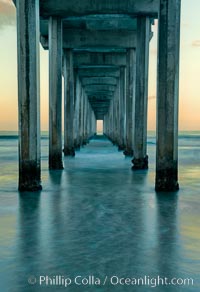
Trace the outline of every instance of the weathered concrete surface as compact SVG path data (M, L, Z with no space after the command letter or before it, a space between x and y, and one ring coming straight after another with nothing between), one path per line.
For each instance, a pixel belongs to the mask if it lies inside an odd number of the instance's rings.
M54 17L50 17L49 22L49 169L63 169L62 158L62 105L62 23L61 19Z
M157 109L157 142L156 165L156 191L174 191L179 189L178 180L178 103L179 81L179 58L180 36L180 0L160 0L161 6L160 5L159 28L158 72Z
M64 27L66 28L70 28L74 27L83 29L92 30L104 30L102 31L111 30L136 30L137 28L137 20L132 16L121 14L103 14L101 15L87 15L80 17L68 17L64 22Z
M65 156L69 155L70 156L75 156L74 143L74 122L73 124L74 118L74 78L73 57L73 52L70 48L69 50L64 50L64 65L63 63L64 71L64 123L64 149L63 151Z
M126 49L109 47L95 47L91 48L87 47L89 48L82 48L78 49L78 48L76 49L75 47L74 52L77 53L108 53L106 54L115 53L126 53Z
M97 84L95 85L101 84L112 85L116 85L117 83L117 79L112 77L91 77L85 78L87 77L83 78L82 79L82 83L83 87L85 85Z
M103 100L112 99L113 95L113 92L95 92L92 94L88 94L88 98L91 100L95 100L97 96L99 98L97 99Z
M109 30L137 30L137 19L132 16L133 15L117 14L106 14L98 15L94 14L96 15L86 15L78 17L76 16L66 17L63 19L64 29L75 28L80 29L93 30L91 31L102 30L104 31ZM41 22L41 33L45 35L45 31L48 21L48 19L43 19L42 17Z
M86 77L115 77L113 78L119 77L119 68L110 68L105 70L105 67L104 69L96 68L89 68L85 69L81 68L83 69L78 69L78 73L81 78Z
M134 124L134 157L132 161L134 170L143 169L148 169L147 142L147 112L148 90L148 79L149 57L149 43L150 25L150 21L148 17L138 17L137 45L136 56L136 83L135 102L133 106L135 107Z
M114 94L114 140L115 144L119 147L120 143L120 136L119 138L120 132L120 119L119 108L120 92L120 85L119 78L117 84Z
M16 2L17 10L17 32L18 40L17 38L18 58L18 105L19 127L19 191L34 191L42 189L41 184L40 146L40 100L39 77L39 1L35 0L19 0Z
M109 139L113 142L114 138L114 117L113 110L114 112L113 107L113 98L110 102L109 113L109 131L108 135Z
M80 116L80 110L81 102L80 100L81 96L81 92L82 88L80 80L78 76L77 70L74 70L74 93L74 114L74 148L76 149L80 149L81 144L80 141L80 119L79 114Z
M134 31L123 31L123 33L120 32L122 31L93 31L82 29L66 29L64 30L63 39L63 48L70 48L75 49L73 48L79 49L84 48L101 47L122 48L135 48L136 46L136 32ZM42 46L47 49L48 47L48 33L47 35L43 35L41 39Z
M114 92L116 90L116 86L114 85L108 85L100 84L96 85L90 84L91 85L86 85L84 86L85 92L91 93L92 92Z
M119 106L119 143L119 150L124 150L125 146L125 98L126 94L125 81L125 68L126 67L122 66L120 68L120 76L119 80L120 86L119 91L120 89Z
M74 66L76 67L85 66L97 65L118 66L126 66L126 54L124 53L93 53L86 52L82 53L75 53L74 58Z
M127 52L127 56L126 85L126 142L124 154L126 156L133 156L133 125L134 109L133 105L135 98L135 86L136 56L136 51L133 49L129 49Z
M48 17L52 15L56 15L61 17L72 16L78 16L94 14L116 14L145 15L147 14L152 16L157 17L159 0L118 0L120 1L112 0L104 0L100 2L97 0L77 0L73 6L71 1L60 0L56 2L52 0L43 0L40 4L40 12L42 17Z
M88 104L87 98L87 96L84 91L83 107L83 145L86 145L88 143L87 128L87 121L88 109L87 102Z
M79 116L79 136L80 146L84 145L83 144L83 99L84 91L82 85L80 88L80 101ZM78 73L76 70L76 74L78 75Z

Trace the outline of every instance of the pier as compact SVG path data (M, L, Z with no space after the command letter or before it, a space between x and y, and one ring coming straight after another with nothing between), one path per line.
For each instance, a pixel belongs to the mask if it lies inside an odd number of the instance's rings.
M157 91L157 123L156 168L155 187L156 191L175 191L179 189L178 178L178 113L179 79L180 0L109 0L105 1L93 0L61 1L45 0L15 0L17 14L18 64L19 142L19 191L35 191L41 189L40 124L39 43L49 52L49 170L63 169L63 156L76 156L76 150L88 143L89 139L96 134L97 120L103 120L103 132L132 162L133 171L148 169L147 134L149 44L153 36L151 29L155 19L158 20ZM64 141L62 141L62 75L64 79Z

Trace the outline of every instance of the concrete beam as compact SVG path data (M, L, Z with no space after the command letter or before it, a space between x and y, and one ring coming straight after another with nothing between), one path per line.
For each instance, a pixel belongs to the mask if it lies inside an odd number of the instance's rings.
M80 18L80 22L83 23L83 19L85 19L85 23L84 24L86 29L93 30L101 30L105 31L108 30L136 30L137 28L137 20L131 16L127 15L115 14L117 15L110 15L104 14L102 15L91 15L85 16ZM74 18L75 23L77 26L77 18L78 17ZM71 24L69 25L72 25L72 21Z
M94 65L94 63L97 67L97 65L118 66L126 66L126 53L90 53L86 52L84 53L75 53L74 58L74 66L76 67Z
M158 12L158 8L159 0L118 0L120 1L112 0L104 0L100 2L99 0L78 0L74 2L63 0L56 1L52 0L43 0L40 4L40 15L45 18L51 17L49 16L54 15L61 17L74 16L79 16L95 14L118 14L143 15L147 15L157 17Z
M92 100L89 99L89 102L94 105L98 105L107 106L110 102L110 100L109 99L103 100L100 99ZM101 108L100 109L101 111Z
M100 110L98 106L95 107L95 103L94 105L91 104L92 107L95 113L96 115L96 113L103 114L107 113L109 108L110 104L108 104L104 106L103 105L101 109Z
M108 92L106 91L110 92L114 92L116 90L116 86L114 85L106 85L102 84L104 85L99 84L101 85L88 85L84 86L85 92Z
M65 29L63 36L63 48L80 48L78 49L85 48L105 47L112 48L136 48L136 31L123 31L123 33L120 31L93 31L81 29ZM44 33L41 38L41 43L44 48L48 50L48 32Z
M91 106L96 116L99 115L105 116L103 115L107 114L109 107L109 106L105 108L105 109L100 111L96 110L95 111L95 107L94 109L92 105Z
M124 47L123 49L110 47L95 47L91 48L87 47L89 48L82 48L78 49L78 48L76 49L75 47L74 52L77 53L87 53L85 52L90 53L126 53L126 49Z
M119 77L119 68L105 69L107 70L103 69L92 68L88 69L78 69L78 73L81 78L86 77L112 77L114 78Z
M113 93L107 93L107 95L102 95L102 94L97 92L95 95L92 95L88 94L88 99L91 100L97 100L95 99L102 100L111 100L113 96Z
M99 110L99 111L103 110L103 109L108 107L110 102L109 100L105 101L101 101L97 100L95 101L90 101L90 102L93 106L94 108L96 106ZM99 109L99 104L101 106Z
M112 65L82 65L84 66L80 66L77 68L74 69L96 69L94 68L98 69L102 69L106 71L108 69L119 69L118 66Z
M117 83L117 79L112 77L88 77L82 78L82 84L83 86L87 85L91 85L95 84L96 85L100 84L111 85L116 85Z
M85 93L87 93L87 95L97 97L97 96L101 96L110 97L108 96L112 97L113 96L113 92L109 91L105 91L101 90L103 91L95 91L97 92L93 91L89 91Z
M73 17L68 17L63 19L63 23L64 29L74 28L78 29L95 30L99 30L103 31L110 30L137 30L137 19L131 16L122 14L112 14L114 15L107 14L104 14L100 15L87 15L79 17L71 16ZM41 33L43 34L45 28L48 24L48 19L44 20L45 19L41 19Z

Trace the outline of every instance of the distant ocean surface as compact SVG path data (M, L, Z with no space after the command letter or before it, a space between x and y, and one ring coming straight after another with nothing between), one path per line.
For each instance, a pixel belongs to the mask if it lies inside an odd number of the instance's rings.
M179 167L180 169L186 165L196 166L200 166L200 131L183 131L179 133ZM1 171L6 171L9 161L9 171L13 167L12 171L16 171L17 164L18 158L18 136L17 132L12 131L0 131L0 163L5 167ZM155 163L155 155L156 137L154 131L148 131L148 140L147 140L149 159L154 164L149 166L153 168ZM41 134L41 158L45 167L48 159L48 132L44 130Z
M55 291L65 290L71 292L96 292L151 291L150 286L135 287L106 284L106 289L102 286L78 286L74 284L66 288L55 286L44 287L39 285L38 279L42 275L48 275L52 277L58 275L66 275L73 280L76 276L87 277L93 275L101 279L110 278L115 275L122 277L148 277L191 278L195 281L193 285L159 286L157 291L200 291L200 132L179 132L179 177L180 191L176 193L156 194L154 190L156 142L155 132L148 132L148 139L149 170L136 172L131 171L131 158L126 158L104 136L98 136L87 145L77 152L75 158L64 158L64 171L48 172L48 132L42 132L41 140L42 183L43 189L41 193L26 193L21 196L18 192L18 137L16 132L8 132L2 131L0 135L0 285L0 291L22 292ZM36 283L30 284L29 277L35 277Z

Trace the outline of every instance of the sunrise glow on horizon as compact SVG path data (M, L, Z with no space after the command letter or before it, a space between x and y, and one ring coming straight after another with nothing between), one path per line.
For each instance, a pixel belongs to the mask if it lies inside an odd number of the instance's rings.
M186 130L193 130L200 131L200 82L199 78L200 74L200 20L199 16L200 4L200 0L182 0L181 36L180 61L180 76L179 128L181 131ZM17 39L16 27L15 8L11 0L0 0L0 89L0 131L6 130L15 131L18 129L18 113L17 90L17 48L16 37ZM154 34L150 44L149 88L148 130L155 130L156 120L156 78L157 56L157 21L155 21L155 25L152 27ZM40 76L41 80L40 84L41 90L41 130L48 130L48 51L43 50L40 46Z

